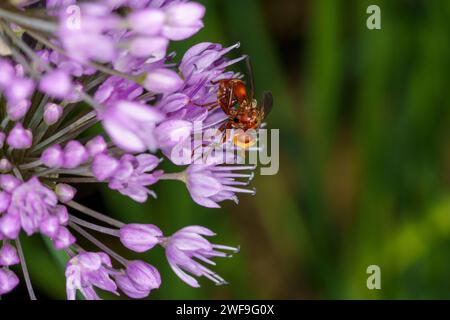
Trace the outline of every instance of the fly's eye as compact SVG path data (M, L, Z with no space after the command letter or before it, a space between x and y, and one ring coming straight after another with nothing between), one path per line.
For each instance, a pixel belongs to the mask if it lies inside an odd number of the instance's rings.
M236 117L232 120L236 123L240 122L238 121L240 120Z

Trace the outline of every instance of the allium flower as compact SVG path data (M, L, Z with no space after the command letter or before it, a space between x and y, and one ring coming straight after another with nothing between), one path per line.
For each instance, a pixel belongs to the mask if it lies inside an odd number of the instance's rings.
M123 226L120 230L120 239L123 245L128 248L136 252L144 252L149 250L159 243L159 238L163 236L162 232L157 226L153 225L133 224Z
M157 182L163 173L164 172L160 170L152 172L158 165L161 161L156 157L149 154L141 154L136 157L128 154L122 156L118 163L118 167L109 178L109 187L114 190L118 190L122 194L128 196L138 202L146 202L148 195L156 197L156 193L146 188L149 186Z
M94 290L94 286L107 291L117 294L117 287L115 282L110 277L111 272L107 268L112 268L112 264L108 255L102 252L95 253L93 252L86 252L71 258L67 265L65 274L67 283L67 296L69 300L75 300L76 290L80 290L80 291L86 299L93 300L100 299Z
M128 296L132 298L143 298L149 295L151 291L160 287L161 283L161 278L159 273L157 269L151 265L142 261L132 261L127 264L125 273L116 277L117 284L122 291Z
M199 261L212 265L216 264L209 258L218 257L230 257L230 255L217 250L225 250L237 253L240 249L221 245L212 244L203 236L213 236L216 234L205 227L197 226L189 226L178 231L169 238L163 240L162 243L166 250L166 255L170 265L174 272L186 283L193 287L198 287L200 286L197 280L186 272L198 277L204 276L218 285L226 284L225 280L215 273L201 264Z
M0 295L6 294L19 285L19 278L9 266L21 267L30 299L37 299L28 272L26 257L19 238L33 235L50 238L54 250L62 250L68 259L65 271L67 299L75 299L78 290L85 299L100 299L103 291L135 298L145 298L162 285L158 269L147 261L129 260L111 249L104 237L99 240L87 230L117 238L124 247L139 253L164 247L171 268L182 280L194 287L200 286L195 278L203 276L218 284L225 284L224 280L200 263L213 264L212 257L229 257L222 250L237 252L236 248L212 244L203 237L215 235L211 230L198 226L185 227L168 238L157 226L150 224L125 223L84 206L77 191L86 183L104 183L111 189L140 203L157 196L150 188L161 180L182 180L195 202L204 207L217 207L222 200L238 201L237 193L255 193L246 187L253 174L240 172L254 170L253 166L239 165L235 162L206 161L198 164L193 157L179 162L173 151L182 145L190 147L197 135L208 130L218 131L227 115L219 108L207 108L217 101L218 80L241 76L225 69L244 57L229 60L224 56L240 44L225 48L218 44L201 43L187 50L179 66L173 63L174 54L166 54L170 42L188 39L202 28L205 8L196 2L183 0L127 0L111 1L43 0L17 3L18 10L0 4L0 42L6 46L10 54L0 58L0 154ZM174 172L165 172L158 168L162 160L185 166ZM222 140L215 138L202 138L201 146L208 149ZM93 137L90 129L96 124L103 131ZM197 154L193 149L187 155Z
M205 207L216 208L220 207L218 203L228 199L238 203L237 193L242 193L255 194L255 189L248 189L243 187L248 185L253 178L253 173L239 173L242 171L254 170L255 166L232 166L208 164L193 164L189 166L184 174L178 176L179 180L186 182L187 187L193 200L197 203ZM238 179L246 179L243 181L235 180Z

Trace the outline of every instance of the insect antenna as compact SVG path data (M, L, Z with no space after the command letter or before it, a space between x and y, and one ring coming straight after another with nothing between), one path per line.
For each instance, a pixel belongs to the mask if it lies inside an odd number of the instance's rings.
M248 75L250 90L250 101L253 101L254 97L254 89L255 91L254 81L253 70L250 58L247 54L245 60L246 60L246 64Z

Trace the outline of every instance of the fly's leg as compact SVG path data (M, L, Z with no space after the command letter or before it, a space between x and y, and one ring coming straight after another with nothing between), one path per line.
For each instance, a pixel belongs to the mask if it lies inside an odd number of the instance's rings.
M217 142L215 142L208 145L208 149L205 155L205 160L207 161L209 157L215 148L220 146L224 144L228 141L229 136L228 135L228 129L232 129L232 124L229 120L227 122L223 124L218 128L219 135L218 139L220 140Z
M222 134L222 138L221 139L222 144L226 143L229 139L230 138L228 133L230 132L226 130L228 130L232 129L232 125L231 121L229 121L221 125L221 126L219 129L219 130Z
M220 106L220 102L218 102L226 96L223 95L221 96L219 96L217 101L212 102L204 104L193 103L193 105L201 107L206 107L208 111L210 111Z
M195 158L194 157L196 153L199 148L205 148L206 152L205 158L207 159L208 157L211 153L214 148L219 146L224 143L222 142L218 143L213 141L214 142L208 143L210 144L204 142L200 145L198 146L192 151L191 158ZM220 136L220 140L222 141L225 129L227 127L227 123L223 123L217 130ZM203 152L201 152L200 157L204 156L203 155Z
M215 102L204 104L200 104L194 103L195 106L204 107L206 107L208 111L210 111L214 109L219 106L219 104L217 101Z

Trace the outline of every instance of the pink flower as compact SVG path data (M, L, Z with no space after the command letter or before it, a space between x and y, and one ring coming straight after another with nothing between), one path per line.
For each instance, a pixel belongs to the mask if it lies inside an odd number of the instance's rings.
M171 93L181 88L183 81L178 74L174 71L163 68L153 70L149 72L144 82L144 86L148 91L156 93Z
M190 37L199 31L203 26L202 19L205 13L205 7L195 2L188 2L186 3L179 3L169 6L166 12L167 19L162 31L163 35L172 40L182 40Z
M253 170L255 166L224 166L210 165L194 164L189 166L186 172L187 176L187 187L194 201L200 205L207 207L214 208L220 207L218 203L225 200L231 200L237 203L238 199L235 193L246 193L254 195L256 191L252 189L243 188L250 182L253 177L253 173L239 173L234 171L249 170ZM247 181L238 181L237 178L243 178Z
M159 238L163 235L161 230L157 226L149 224L130 224L123 226L120 230L120 239L123 245L128 248L136 252L144 252L152 249L155 245L159 243L160 239Z
M56 98L63 99L69 94L72 89L72 84L70 76L66 72L59 70L55 70L43 76L40 81L39 89L49 95Z
M11 291L18 285L19 281L18 277L16 276L14 272L8 269L2 268L0 268L0 295L3 295L10 292Z
M111 261L105 253L101 252L96 253L92 252L85 252L74 257L68 262L65 273L66 277L66 282L67 298L70 300L75 300L76 291L79 290L86 299L92 300L96 300L100 299L94 289L96 287L113 293L118 295L117 291L117 287L114 281L110 278L111 272L107 269L112 267Z
M23 126L19 123L18 122L10 132L7 138L7 142L12 148L17 149L26 149L30 147L31 147L33 138L31 130L23 128Z
M190 226L179 230L170 237L162 241L162 244L165 248L168 261L173 271L186 283L193 287L200 287L199 283L194 277L187 274L187 272L197 277L204 276L218 285L226 284L226 281L217 274L202 265L199 261L212 265L216 264L209 258L218 257L229 257L230 255L217 250L225 250L234 252L238 252L239 248L225 246L212 244L203 236L212 236L216 234L205 227L197 226Z

